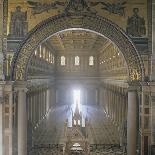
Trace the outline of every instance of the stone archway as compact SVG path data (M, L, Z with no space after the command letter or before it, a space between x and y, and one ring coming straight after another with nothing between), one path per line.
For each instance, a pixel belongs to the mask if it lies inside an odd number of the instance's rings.
M65 14L61 14L57 16L52 17L42 22L33 29L26 38L21 45L18 51L15 55L13 60L11 76L12 76L12 80L27 80L27 70L29 62L30 61L33 54L33 52L38 46L40 44L51 36L58 32L69 29L83 29L96 32L97 33L106 37L116 44L122 53L126 61L128 68L128 72L129 76L128 81L138 80L142 81L144 78L144 69L142 61L139 54L135 48L132 42L122 29L110 21L102 17L91 14L88 11L88 13L72 15Z
M88 11L87 13L75 14L66 14L66 13L56 16L49 18L38 25L29 33L21 45L18 51L15 55L13 60L11 77L12 75L12 80L19 81L27 81L27 74L28 66L34 51L40 44L53 35L61 31L64 31L70 29L82 29L92 31L106 37L116 44L122 53L126 61L128 68L128 81L143 81L144 77L144 69L142 61L140 56L138 52L134 46L132 42L122 29L110 21L102 17L91 14ZM134 88L129 91L129 97L128 99L130 107L129 108L128 119L129 117L128 124L129 127L127 137L129 139L128 144L129 155L134 155L136 150L135 146L136 146L136 118L137 111L136 110L137 92ZM23 103L22 109L25 109L25 102L22 102L22 100L26 101L26 96L24 92L20 88L22 95L19 95L19 101ZM19 119L22 119L24 124L24 119L23 114L20 113ZM25 144L19 144L19 149L21 145L25 150ZM19 125L19 130L22 130ZM23 130L21 133L25 134ZM21 137L18 138L22 141ZM24 112L25 116L26 114L25 110ZM25 99L20 99L23 97ZM26 140L26 135L25 138Z

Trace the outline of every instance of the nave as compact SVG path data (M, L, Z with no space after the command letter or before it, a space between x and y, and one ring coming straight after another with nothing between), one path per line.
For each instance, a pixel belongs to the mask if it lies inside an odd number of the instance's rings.
M82 105L80 109L81 109L82 115L83 118L87 118L89 122L88 133L88 138L90 150L90 155L123 155L123 147L120 147L120 138L119 134L118 129L113 123L106 113L104 109L98 106L94 106ZM33 147L30 152L30 155L59 155L63 154L63 145L65 145L65 138L64 127L65 121L68 117L69 122L69 126L71 126L71 122L73 109L73 105L61 105L63 106L58 106L51 109L47 115L47 117L43 120L38 128L34 131L33 140ZM74 153L78 155L78 151Z

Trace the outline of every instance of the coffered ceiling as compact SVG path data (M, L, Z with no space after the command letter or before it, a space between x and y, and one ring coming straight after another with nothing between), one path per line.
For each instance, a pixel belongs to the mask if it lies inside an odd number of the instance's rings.
M92 52L96 52L101 50L106 44L110 42L109 40L95 33L81 30L68 30L70 31L66 31L59 33L58 33L50 38L48 41L53 47L57 52Z

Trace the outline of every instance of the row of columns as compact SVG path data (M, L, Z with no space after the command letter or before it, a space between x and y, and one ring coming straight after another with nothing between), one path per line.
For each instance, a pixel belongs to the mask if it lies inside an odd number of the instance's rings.
M46 110L46 89L44 88L45 89L36 90L35 92L35 90L31 92L32 91L28 92L27 99L28 104L26 105L28 105L27 109L28 107L28 119L32 124L34 126L40 121L45 114Z
M137 130L138 132L137 125L137 104L138 106L137 97L137 92L136 88L132 87L129 87L128 90L115 86L108 86L100 88L100 105L103 105L107 114L108 114L114 123L120 128L122 125L126 120L127 118L127 155L136 155L137 139Z
M18 154L21 155L27 155L27 123L29 118L30 120L30 122L31 120L34 126L39 122L39 121L46 113L51 107L51 89L47 88L46 89L42 89L36 92L31 92L27 93L26 83L22 82L19 83L21 84L16 84L16 90L18 93L17 98L18 96ZM28 116L29 114L29 117Z
M31 123L34 128L43 118L47 113L51 107L55 104L55 96L54 89L49 87L40 87L42 88L40 88L36 89L38 88L33 89L33 87L31 91L31 88L27 94L27 103L28 115L28 119Z
M27 90L24 84L23 84L16 87L16 91L18 91L18 154L27 155L27 113L26 108L27 110L26 103L26 94ZM135 89L133 89L128 91L128 110L127 129L127 151L128 155L136 155L136 138L137 132L136 134L137 128L137 115L136 117L137 109L137 93ZM113 112L120 108L118 108L118 106L119 103L123 102L123 99L121 102L121 98L120 98L116 95L117 96L111 95L113 94L108 91L106 93L104 90L104 93L109 97L105 100L109 102L104 102L106 109L107 113L111 115L114 120L114 122L119 120L120 116L121 115L117 115ZM113 103L111 102L115 100L114 105L112 110L112 105L108 103ZM47 102L45 107L44 105L45 112L47 109ZM49 96L50 93L48 92L46 97ZM49 100L48 98L46 101L46 103L48 99ZM123 111L122 108L121 111Z
M40 99L37 95L34 100L31 99L35 96L33 93L33 97L31 96L32 97L28 96L32 93L27 94L26 83L22 82L24 83L16 85L15 92L17 92L18 116L18 154L27 155L27 117L28 119L27 114L31 115L30 114L30 112L27 106L28 103L29 105L32 101L38 102L41 98L45 98L44 97L40 97ZM127 149L128 155L135 155L136 153L136 147L137 127L137 103L138 105L137 98L137 89L132 87L132 89L128 89L128 106L127 123ZM123 98L124 95L119 97L118 94L115 95L109 91L112 91L109 89L102 89L102 91L100 91L100 99L101 101L101 97L104 102L102 104L104 105L107 112L110 115L114 122L118 122L123 120L123 117L126 117L126 113L124 109L127 109L127 107L125 107L121 106L125 104L122 103L126 102L126 98ZM49 106L51 106L51 96L51 89L46 89L46 99L44 103L47 104L45 105L47 106L43 105L44 111L47 111ZM13 97L9 97L10 102L11 104L12 98ZM118 111L117 115L113 112L117 110ZM3 92L1 90L1 96ZM34 108L38 108L37 110L40 108L36 107ZM35 113L38 111L33 111ZM35 114L34 117L37 118ZM0 110L2 110L1 108L0 106ZM39 91L38 94L40 94Z
M123 122L126 121L127 113L127 94L126 89L115 86L111 86L106 87L100 87L100 92L99 96L100 100L100 105L103 105L107 114L108 114L114 123L114 124L120 128Z

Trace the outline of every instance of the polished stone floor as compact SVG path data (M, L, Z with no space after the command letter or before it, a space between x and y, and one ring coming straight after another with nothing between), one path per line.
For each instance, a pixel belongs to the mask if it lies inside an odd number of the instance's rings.
M64 123L67 118L69 122L69 127L71 124L71 120L72 112L74 111L74 107L70 105L62 105L60 106L54 107L54 108L50 110L45 119L41 122L39 126L35 131L33 135L34 144L36 145L45 144L62 144L64 140ZM106 115L105 111L101 107L92 105L93 106L83 105L80 107L81 113L82 111L83 118L87 117L89 121L89 134L88 132L89 138L89 142L92 144L119 144L119 135L117 127L113 124L110 118ZM84 120L83 123L84 125Z

